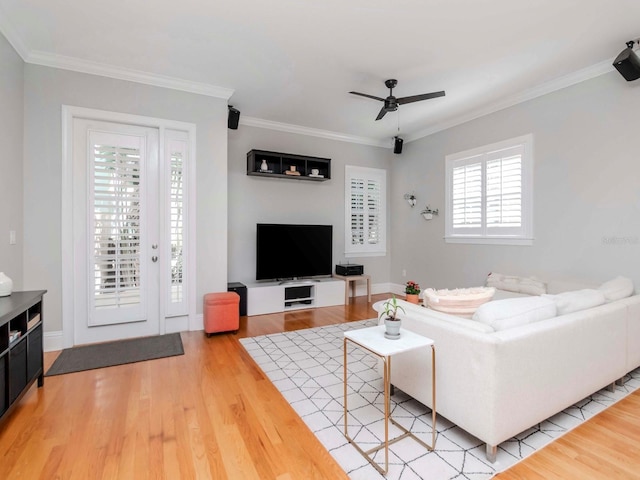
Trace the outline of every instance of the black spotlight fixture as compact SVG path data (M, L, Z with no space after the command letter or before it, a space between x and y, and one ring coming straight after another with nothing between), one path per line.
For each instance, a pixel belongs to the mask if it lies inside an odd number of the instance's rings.
M634 40L626 42L627 48L622 51L616 58L612 64L627 81L632 81L640 78L640 59L637 54L633 51L633 47L639 40Z
M393 149L394 154L400 154L402 153L403 143L403 139L398 136L395 136L394 139L394 151Z
M234 130L238 129L239 120L240 116L240 111L235 108L231 105L229 105L228 108L228 128Z

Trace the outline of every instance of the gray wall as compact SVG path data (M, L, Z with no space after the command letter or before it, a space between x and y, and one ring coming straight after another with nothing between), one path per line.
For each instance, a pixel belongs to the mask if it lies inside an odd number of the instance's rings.
M23 279L22 257L23 253L23 170L22 166L23 146L23 97L24 63L0 32L0 144L3 153L0 157L0 225L0 270L13 280L14 290L22 289ZM9 245L9 233L12 230L16 232L16 245Z
M229 182L229 281L239 281L246 284L255 283L256 242L256 223L289 223L332 224L334 228L333 243L334 263L345 262L344 251L344 172L346 164L389 169L391 153L390 149L343 142L240 125L237 131L229 131L229 155L228 160ZM331 158L332 179L324 182L317 182L246 176L246 153L252 149L257 149ZM389 255L382 257L350 258L351 263L363 263L366 272L372 276L372 283L387 283L389 279Z
M432 135L405 145L403 160L394 165L392 212L392 282L401 283L410 278L421 282L423 287L448 287L481 285L490 271L548 277L578 278L599 282L621 275L629 276L640 288L640 147L639 142L640 82L629 83L613 72ZM535 242L532 247L444 244L445 155L528 133L534 133L534 230ZM440 216L427 223L418 212L427 203L441 211ZM420 203L412 212L401 198L400 192L414 190ZM402 277L402 268L407 269L407 277Z
M195 123L197 128L197 211L196 260L198 266L196 292L198 304L198 313L202 311L202 294L212 291L225 291L227 278L227 184L226 180L227 158L227 101L219 99L113 79L27 64L24 77L25 108L24 155L24 238L24 281L26 289L48 289L46 331L62 330L61 309L61 270L68 267L61 264L61 176L62 158L61 108L63 104Z

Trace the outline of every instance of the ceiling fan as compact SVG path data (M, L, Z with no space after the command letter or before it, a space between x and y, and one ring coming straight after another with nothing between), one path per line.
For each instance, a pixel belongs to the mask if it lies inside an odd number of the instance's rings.
M382 119L387 112L397 111L399 105L402 105L419 101L440 97L445 95L444 91L435 92L412 96L397 98L393 96L393 88L395 88L397 84L397 79L390 79L385 81L385 85L390 89L390 94L386 99L362 93L351 91L349 93L377 100L384 102L384 105L377 116L376 121Z

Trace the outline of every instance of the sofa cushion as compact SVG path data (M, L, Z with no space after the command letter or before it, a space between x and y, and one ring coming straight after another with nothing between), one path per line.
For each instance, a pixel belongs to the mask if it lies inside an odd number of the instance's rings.
M530 296L532 297L516 298L495 301L484 304L477 309L472 318L480 322L488 325L498 331L547 319L556 316L557 309L556 304L552 299L539 296Z
M492 333L496 331L488 325L477 322L470 319L452 315L437 311L417 305L398 299L398 304L405 310L399 314L401 320L409 317L413 320L431 322L441 322L477 332L484 333ZM384 301L380 301L373 304L372 308L380 314ZM383 324L385 320L379 319L379 324Z
M604 283L598 288L604 295L607 301L615 301L632 295L634 291L633 281L625 277L619 276L609 281Z
M491 287L472 287L474 288L446 289L435 290L431 288L425 289L423 296L428 307L434 310L449 314L470 318L479 306L491 300L495 292L495 288Z
M594 289L583 289L579 290L561 293L554 295L544 295L542 296L553 300L556 304L558 316L598 306L606 303L606 298L602 291Z
M541 295L546 293L546 284L533 277L525 277L510 275L506 275L492 272L488 275L486 283L487 287L494 287L497 289L532 295Z

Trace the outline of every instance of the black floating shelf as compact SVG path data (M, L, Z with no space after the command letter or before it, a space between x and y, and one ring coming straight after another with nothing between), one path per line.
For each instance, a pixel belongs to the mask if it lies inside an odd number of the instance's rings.
M247 153L247 175L274 178L284 178L294 180L301 180L321 182L331 179L331 159L316 157L259 150L252 150Z

